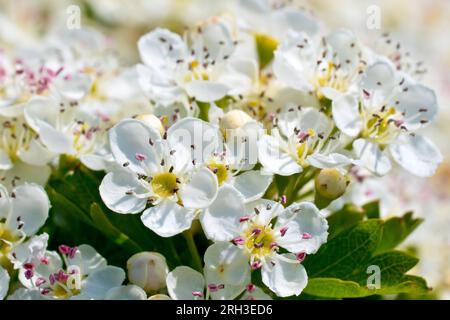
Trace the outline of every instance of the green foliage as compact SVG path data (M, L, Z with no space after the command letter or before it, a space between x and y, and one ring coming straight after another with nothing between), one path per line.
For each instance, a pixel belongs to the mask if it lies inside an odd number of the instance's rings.
M403 217L390 219L386 221L372 217L379 217L379 208L378 203L371 203L361 208L348 204L328 217L330 235L327 243L323 245L315 255L308 256L304 263L308 273L309 280L303 294L325 298L360 298L374 295L397 294L401 293L410 294L425 294L428 290L425 280L419 277L405 274L418 263L418 259L406 253L392 250L406 238L420 223L420 219L413 219L411 213L407 213ZM368 279L378 271L380 275L380 287L371 289L367 284L376 284ZM376 266L374 270L371 266Z

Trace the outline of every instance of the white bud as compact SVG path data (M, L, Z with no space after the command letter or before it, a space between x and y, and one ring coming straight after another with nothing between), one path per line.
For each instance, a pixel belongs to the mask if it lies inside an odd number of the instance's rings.
M223 130L237 129L241 127L248 122L252 120L252 119L248 114L243 111L239 110L232 110L228 112L220 119L220 128Z
M343 195L346 189L347 185L347 179L338 169L334 168L325 168L327 169L322 169L315 179L315 183L316 191L324 198L328 200L334 200L338 198Z
M152 114L143 114L137 116L136 119L144 123L150 127L158 131L162 135L164 134L165 130L161 121L159 118Z
M147 293L158 290L166 286L166 277L168 273L168 267L164 256L155 252L142 252L134 255L127 261L128 278L130 282L144 289Z

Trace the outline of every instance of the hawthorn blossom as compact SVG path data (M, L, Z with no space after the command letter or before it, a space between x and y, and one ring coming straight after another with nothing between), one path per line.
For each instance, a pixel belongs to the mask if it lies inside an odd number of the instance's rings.
M138 48L143 64L137 64L140 86L157 107L171 107L176 103L179 108L188 110L188 115L196 114L195 105L190 104L191 100L207 103L219 100L234 90L238 89L242 81L246 81L245 71L241 72L240 68L230 67L230 64L239 66L240 59L232 56L235 46L234 34L229 22L224 17L214 17L185 34L184 38L166 29L157 28L149 33L141 37L138 43Z
M0 266L7 268L11 268L11 262L15 259L14 254L16 247L22 243L26 238L34 235L44 224L47 218L50 207L50 203L47 195L43 188L35 184L30 184L26 183L13 189L11 193L2 185L0 185Z
M333 100L345 93L355 91L357 88L358 80L365 67L365 62L362 57L364 49L352 32L348 30L339 30L323 38L319 44L303 32L298 33L294 32L290 32L287 39L281 43L275 52L274 63L273 67L275 76L281 81L287 85L297 90L314 94L320 101L324 98Z
M270 300L271 298L258 287L250 283L244 286L245 285L236 286L237 290L236 291L233 285L233 290L227 290L224 283L208 283L209 280L218 279L217 277L211 277L211 270L204 275L197 271L187 266L178 266L168 274L166 279L167 289L171 298L175 300L206 300L210 298L215 299L232 299L238 297L242 300ZM227 295L232 294L232 296Z
M131 119L121 121L109 131L109 141L114 159L122 168L109 173L104 177L100 187L100 194L105 204L113 211L125 214L142 212L145 208L141 219L146 226L159 235L165 237L172 236L190 228L192 221L196 215L196 210L207 208L217 195L218 184L216 176L207 168L196 169L190 159L188 150L179 144L171 144L172 139L170 130L162 136L159 132L140 121ZM146 208L149 203L150 207Z
M223 187L219 192L218 196L214 202L208 209L201 221L206 235L210 239L217 242L208 249L218 256L226 255L228 262L227 268L205 257L205 266L219 272L224 278L224 283L236 284L243 271L261 269L262 281L271 290L281 297L300 294L307 284L307 274L301 263L307 255L315 253L327 239L328 233L328 224L314 204L307 202L295 203L285 209L280 203L269 200L261 199L246 205L243 198L235 189L228 187ZM288 253L279 253L279 249L285 249ZM228 242L222 241L232 241L234 245Z
M436 116L438 108L434 91L414 81L404 74L397 72L390 62L379 61L368 67L361 81L359 95L344 95L333 102L333 117L338 128L346 134L357 139L352 144L357 157L359 165L378 175L385 175L392 167L388 154L402 167L416 176L426 177L434 173L438 164L442 161L442 156L438 149L429 139L417 132L433 121Z
M262 133L262 127L255 121L250 121L237 128L230 128L222 127L220 131L218 127L199 119L188 117L181 120L169 128L168 133L168 141L173 145L180 145L187 149L191 150L191 159L196 167L206 167L216 175L219 187L226 185L230 185L237 189L249 202L261 197L264 193L272 180L272 174L263 174L258 170L251 170L257 162L257 142Z
M43 299L105 299L110 289L121 286L125 278L125 272L120 268L107 265L106 260L89 245L81 245L77 247L72 247L65 245L60 245L57 252L47 250L48 234L28 241L39 243L39 250L29 250L32 246L26 243L22 244L23 248L18 248L17 257L17 263L22 262L19 271L19 279L25 288L19 289L11 295L9 299L24 299L28 297ZM28 248L28 256L26 253Z
M278 127L272 130L271 134L266 134L261 137L258 150L259 160L266 171L281 175L286 176L301 172L310 165L319 168L345 166L351 163L351 160L340 150L344 148L340 135L333 132L333 122L324 114L313 108L292 107L280 114L277 123Z

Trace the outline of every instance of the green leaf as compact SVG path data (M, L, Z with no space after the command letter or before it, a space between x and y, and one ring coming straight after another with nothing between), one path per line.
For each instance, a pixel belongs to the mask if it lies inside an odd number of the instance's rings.
M380 254L375 253L383 236L384 223L378 219L370 219L365 221L359 222L351 228L338 233L324 245L320 249L315 255L308 256L304 263L309 277L308 286L304 289L305 294L319 297L340 298L350 298L389 294L408 293L425 293L428 289L425 281L422 278L404 274L417 264L418 259L400 251L391 251ZM350 211L357 219L362 219L360 211L358 216L357 211L345 210L333 214L335 220L349 215ZM369 288L368 284L378 284L372 281L373 277L379 271L380 286L376 288ZM340 225L336 220L333 224Z
M384 228L382 240L379 245L377 249L377 253L381 253L390 250L394 248L406 239L423 221L423 219L417 218L413 218L413 213L408 211L404 216L400 217L394 217L387 220L384 224Z
M97 203L92 203L90 210L90 215L96 227L102 230L102 232L106 235L117 244L129 250L133 253L143 251L141 247L118 229L109 221L105 214Z
M378 245L382 234L382 220L368 220L359 224L348 231L340 234L333 239L324 244L316 254L309 256L304 263L306 269L310 277L327 277L343 279L347 279L351 276L358 273L363 272L362 268L365 262L371 258L371 254Z
M380 213L379 200L376 200L363 205L362 209L364 210L367 217L367 218L372 219L376 219L380 218Z
M351 204L347 204L342 207L344 208L334 212L327 218L329 226L329 231L328 241L330 240L340 233L353 227L364 219L365 213L361 208L355 205Z

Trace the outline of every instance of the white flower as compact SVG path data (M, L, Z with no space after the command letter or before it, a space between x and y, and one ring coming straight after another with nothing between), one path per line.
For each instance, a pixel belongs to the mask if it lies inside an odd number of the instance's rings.
M153 205L146 209L141 217L143 224L159 235L165 237L172 236L190 228L196 210L206 208L216 197L218 186L216 176L206 168L194 169L187 150L182 145L172 145L171 130L167 134L167 140L161 137L160 133L137 120L123 120L110 130L109 134L111 150L117 163L123 166L123 170L119 170L106 174L100 186L100 193L103 200L110 210L120 213L139 213L146 208L147 202Z
M77 101L57 100L45 97L35 97L26 104L24 114L29 126L38 133L40 139L47 149L57 155L62 154L70 155L79 159L87 166L96 169L96 159L92 157L100 152L105 142L104 136L100 127L100 118L83 111L80 109Z
M217 299L226 300L233 299L238 297L242 300L267 300L272 299L260 289L251 283L245 285L241 284L233 286L221 282L220 276L211 276L217 272L213 269L213 264L205 268L205 276L189 267L183 266L177 267L168 274L166 282L168 291L171 298L175 300L198 300ZM221 257L222 261L217 262L222 265L223 271L230 266L224 264L226 259L223 254ZM212 251L214 251L214 247L210 248L205 255L205 260L217 257L210 257ZM245 279L242 281L249 281L248 272L245 272ZM231 252L225 248L225 253ZM218 282L210 282L212 281L220 281Z
M25 238L33 235L37 232L39 228L43 226L48 216L50 204L47 194L42 187L34 184L25 184L14 188L10 195L4 186L0 185L0 265L6 267L10 267L10 261L15 259L13 253L16 248Z
M391 63L380 61L368 67L361 82L361 91L359 95L345 95L333 101L333 117L338 128L347 135L357 138L352 145L359 160L357 163L378 175L385 175L391 168L391 162L387 154L390 153L391 157L399 164L414 175L424 177L432 175L435 171L438 164L443 160L439 151L431 141L415 132L434 120L438 108L435 93L428 88L395 71Z
M224 277L224 283L238 284L236 279L242 276L242 268L261 269L263 283L280 297L300 294L307 283L307 277L305 269L300 263L305 259L306 255L315 253L322 244L326 242L328 225L326 220L312 203L305 202L295 203L284 209L280 203L262 199L246 205L241 195L231 187L225 187L220 190L217 198L207 211L202 221L203 228L208 238L214 241L234 241L235 246L225 242L220 242L220 247L210 251L217 252L217 256L226 255L232 266L221 273ZM209 262L205 254L205 266L214 266L213 262ZM239 253L232 253L237 250L245 255L244 263ZM288 253L278 254L280 248L286 249ZM222 270L219 265L214 270ZM218 246L218 242L211 247ZM277 219L273 225L273 219ZM222 246L228 246L227 250Z
M140 287L135 285L126 285L122 286L116 287L109 289L105 297L105 300L147 300L147 295L145 291Z
M317 43L306 34L302 32L298 33L290 32L286 41L282 42L275 52L274 65L274 72L277 78L288 86L301 91L315 93L318 99L325 97L332 100L347 92L351 92L355 90L360 73L364 65L361 59L361 55L362 49L357 39L353 33L347 30L339 30L322 39L320 43Z
M137 67L141 86L145 93L158 104L167 104L178 101L188 105L188 98L194 98L199 101L208 102L219 100L228 93L230 87L220 79L225 67L226 62L234 50L234 43L230 28L225 20L219 17L207 22L194 31L189 32L186 36L186 42L178 35L167 30L158 28L140 38L138 45L139 52L144 65L140 64Z
M280 115L278 122L278 128L273 129L270 135L266 134L260 139L258 152L260 161L266 171L285 176L287 176L297 173L302 172L304 168L310 165L319 168L335 167L348 165L352 162L343 154L335 152L343 147L340 137L332 134L333 122L324 114L313 108L296 108L292 107Z
M238 128L220 130L216 127L204 121L194 118L184 118L169 128L168 133L168 141L173 145L177 144L191 150L191 158L197 167L205 166L216 175L219 187L226 185L230 185L237 189L248 201L256 200L262 196L272 181L272 174L263 174L258 170L251 170L257 162L257 142L262 133L262 128L260 124L255 121L249 121Z
M40 250L29 251L30 255L21 257L22 263L19 273L19 279L26 289L16 293L24 298L28 296L32 299L38 297L44 299L105 299L110 289L121 286L125 278L125 272L121 269L117 267L107 265L106 260L89 245L81 245L78 247L71 247L64 245L59 245L59 253L46 250L48 235L40 240L31 238L30 242L37 241L41 244Z

